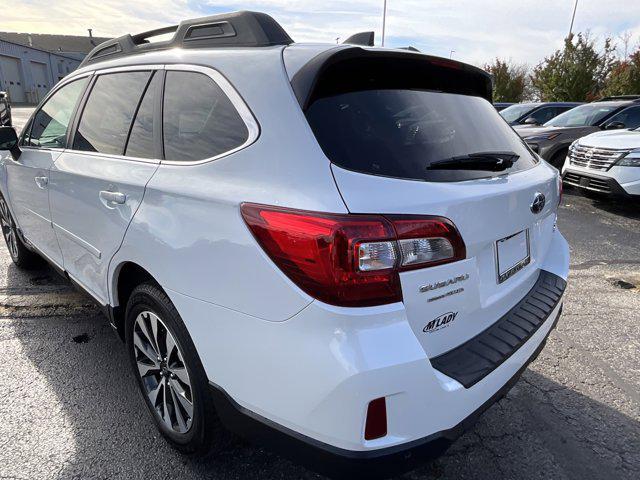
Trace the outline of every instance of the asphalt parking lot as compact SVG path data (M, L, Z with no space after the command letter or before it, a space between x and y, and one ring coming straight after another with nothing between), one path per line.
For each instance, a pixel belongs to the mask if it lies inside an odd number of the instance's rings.
M566 191L560 212L559 226L571 245L571 269L563 316L542 353L508 395L482 416L475 429L464 435L442 458L401 478L408 479L640 479L640 206L587 198L574 191ZM12 265L4 244L0 248L0 411L0 479L73 478L163 479L168 478L221 479L322 478L261 448L235 441L206 460L190 460L172 451L155 431L136 388L121 344L107 323L84 295L76 292L50 269L25 273ZM15 125L21 126L30 111L16 108L14 114Z

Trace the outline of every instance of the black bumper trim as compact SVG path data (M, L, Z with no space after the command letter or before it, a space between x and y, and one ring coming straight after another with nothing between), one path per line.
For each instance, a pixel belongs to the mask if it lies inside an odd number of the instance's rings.
M507 394L531 362L535 360L545 345L549 334L555 328L562 311L561 307L548 333L531 356L511 378L496 392L470 415L453 427L413 441L390 447L367 451L355 451L344 449L327 444L289 429L243 407L233 400L224 389L210 381L211 391L218 416L226 428L247 440L255 442L315 471L336 478L356 478L379 479L403 473L442 455L456 439L471 428L482 414L492 405Z
M432 366L449 377L459 381L465 388L470 388L497 368L529 340L552 313L561 300L567 284L563 279L549 272L541 270L538 279L533 287L517 305L489 327L463 344L443 354L431 359Z
M563 183L570 186L581 189L622 198L639 198L640 195L632 195L626 192L621 185L617 182L615 178L590 173L586 174L581 171L566 170L563 176Z

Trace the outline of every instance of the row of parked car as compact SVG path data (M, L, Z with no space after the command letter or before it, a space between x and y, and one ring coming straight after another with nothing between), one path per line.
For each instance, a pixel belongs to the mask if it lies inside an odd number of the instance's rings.
M508 122L533 150L550 163L562 171L563 180L566 185L578 187L589 192L627 197L640 197L640 169L631 167L640 167L640 95L607 97L591 103L559 102L504 104L494 104L501 116Z

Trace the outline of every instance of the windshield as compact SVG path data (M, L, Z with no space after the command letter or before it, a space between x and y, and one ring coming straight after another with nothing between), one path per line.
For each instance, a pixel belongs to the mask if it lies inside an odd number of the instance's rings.
M429 168L432 163L457 157L485 152L512 152L519 159L510 167L499 174L530 168L537 162L517 134L503 121L490 103L481 97L427 91L395 89L357 91L321 98L315 101L306 112L307 118L321 147L329 159L338 166L365 173L402 178L435 181L453 181L494 176L498 174L481 168L474 170L465 168L441 170Z
M504 109L499 112L502 117L508 122L513 122L535 109L537 105L525 104L517 104L511 106Z
M596 125L614 111L620 108L619 104L612 105L594 103L580 106L579 106L557 116L544 124L544 126L565 127L574 127L591 126Z

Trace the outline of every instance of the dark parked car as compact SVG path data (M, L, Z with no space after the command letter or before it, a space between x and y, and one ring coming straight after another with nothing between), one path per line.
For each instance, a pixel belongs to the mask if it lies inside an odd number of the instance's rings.
M582 104L579 102L534 102L532 103L519 103L511 106L500 111L500 115L512 126L521 125L542 125L556 116Z
M570 145L573 141L586 135L601 130L626 129L634 129L640 127L640 96L624 96L622 97L607 97L597 101L579 106L554 118L540 127L534 127L526 125L514 127L515 129L531 148L557 168L562 167Z
M506 109L506 108L511 106L515 104L511 102L498 102L493 104L495 109L498 111L500 111Z
M10 104L8 100L8 96L6 92L0 91L0 126L12 126L11 108Z

